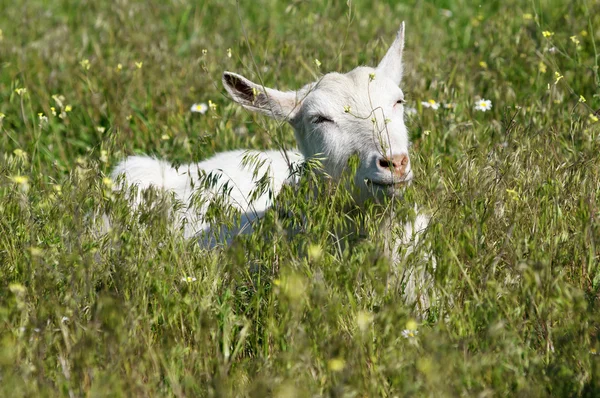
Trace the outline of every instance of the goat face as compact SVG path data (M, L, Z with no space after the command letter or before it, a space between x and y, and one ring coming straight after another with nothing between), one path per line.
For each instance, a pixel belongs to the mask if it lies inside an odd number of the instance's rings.
M409 142L403 114L404 95L399 86L402 74L402 56L404 41L404 22L394 42L377 68L359 67L346 74L330 73L297 91L283 92L261 86L237 74L225 72L223 76L224 85L234 100L248 109L261 112L277 119L287 121L293 126L300 151L307 158L321 158L325 173L335 179L339 179L351 156L357 155L360 162L355 178L356 185L359 189L355 198L359 203L368 198L379 198L396 194L399 188L413 178L408 153Z

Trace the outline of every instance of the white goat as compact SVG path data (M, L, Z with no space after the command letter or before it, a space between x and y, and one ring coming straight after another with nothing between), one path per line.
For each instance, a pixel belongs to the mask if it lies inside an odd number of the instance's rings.
M247 109L265 114L278 120L288 122L293 127L301 156L292 151L250 151L238 150L220 153L204 161L174 169L167 162L148 157L134 156L125 159L112 172L112 178L124 177L118 189L137 184L139 190L154 187L172 192L183 205L174 214L175 221L184 227L185 237L202 236L212 228L205 218L210 197L228 192L227 201L242 213L241 225L235 231L228 231L228 240L238 233L252 230L253 221L264 214L283 185L290 180L295 163L317 157L321 159L324 175L334 181L339 181L350 157L357 154L360 162L354 178L355 187L354 201L360 206L368 199L378 200L386 196L393 196L413 178L409 156L409 141L404 121L404 95L399 86L403 73L404 22L395 40L377 67L359 67L345 74L330 73L296 91L283 92L254 83L240 75L229 72L223 74L223 84L233 99ZM404 235L395 240L389 234L387 247L392 249L392 261L397 262L397 245L409 243L428 223L428 217L419 214L415 221L404 224ZM419 286L427 283L430 278L425 271L406 277L405 298L412 303L420 299L421 306L428 306L427 297L419 297ZM250 201L257 179L266 174L272 188ZM258 169L241 161L246 154L255 157ZM193 197L198 191L206 200L198 207L193 205ZM201 182L208 177L213 183L211 188ZM389 231L391 218L383 228ZM138 194L136 202L142 200Z
M385 196L393 196L413 178L408 152L409 142L403 114L404 94L399 87L403 71L404 23L402 23L396 38L377 68L359 67L346 74L330 73L296 91L282 92L254 83L240 75L229 72L223 74L224 86L234 100L246 108L292 124L301 156L291 151L249 151L250 155L256 156L261 166L257 173L252 166L242 165L242 158L248 151L238 150L220 153L207 160L175 169L166 162L147 157L135 156L127 158L113 170L113 178L124 175L124 185L137 185L140 190L153 186L172 192L184 205L174 216L178 222L185 220L184 235L190 237L209 231L210 225L204 218L207 204L196 208L191 205L192 195L202 184L197 181L207 174L216 182L213 189L204 189L201 193L210 196L222 190L225 185L230 188L229 193L230 204L242 212L242 222L239 230L229 232L235 234L243 230L251 230L252 221L262 215L271 204L271 198L275 196L292 173L293 163L316 157L321 158L324 173L335 181L339 179L351 156L358 155L360 162L354 181L358 189L354 199L359 206L369 198L377 200ZM271 193L266 192L253 201L249 200L250 193L255 187L255 180L267 172L272 185ZM418 216L416 222L406 225L403 241L407 242L414 232L426 227L427 217Z

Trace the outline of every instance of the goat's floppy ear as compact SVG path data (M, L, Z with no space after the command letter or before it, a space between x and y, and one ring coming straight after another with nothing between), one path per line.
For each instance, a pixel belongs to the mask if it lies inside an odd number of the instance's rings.
M289 120L298 108L299 102L297 98L296 92L284 92L264 87L253 82L240 75L230 72L224 72L222 79L225 88L231 96L233 100L250 110L260 112L279 120Z
M401 24L395 40L388 50L386 54L377 67L376 72L384 75L393 80L396 84L400 84L402 78L403 68L403 60L402 62L404 45L405 28L405 24L403 21Z

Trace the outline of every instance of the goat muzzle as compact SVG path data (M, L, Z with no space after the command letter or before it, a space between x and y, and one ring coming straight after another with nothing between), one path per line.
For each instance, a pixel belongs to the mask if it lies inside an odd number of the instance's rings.
M409 158L407 154L398 154L387 157L382 157L378 159L377 164L380 169L386 169L391 171L395 179L404 179L407 175L409 168L410 163Z

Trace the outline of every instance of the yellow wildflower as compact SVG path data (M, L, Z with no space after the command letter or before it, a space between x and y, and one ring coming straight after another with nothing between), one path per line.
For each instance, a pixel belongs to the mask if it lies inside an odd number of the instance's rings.
M21 157L19 158L26 157L26 152L21 149L15 149L13 152L13 154L17 157Z
M22 285L18 283L13 283L9 284L9 289L13 294L18 295L22 295L26 293L26 288Z
M90 61L87 59L83 59L80 63L81 67L85 70L89 70L91 66Z
M595 123L599 121L598 115L597 117L595 114L591 113L589 116L589 117L591 121L591 122Z
M135 64L137 68L137 69L141 69L143 65L143 62L141 61L139 62L135 62Z
M559 73L560 72L555 72L555 79L556 77L555 84L557 84L564 76Z
M334 358L328 362L328 366L329 370L334 372L338 372L342 371L345 367L345 361L341 358Z
M517 191L512 189L506 189L506 191L510 196L511 194L512 199L518 201L520 197Z
M34 257L42 257L44 254L44 250L38 247L32 246L30 249L31 255Z
M315 244L310 244L308 248L308 257L313 261L318 261L322 258L323 252L322 248L319 245Z
M290 274L282 283L283 293L294 303L300 303L302 298L304 297L306 293L307 285L304 279L301 275L295 274Z
M17 176L13 176L10 178L14 181L13 182L19 185L26 186L28 183L28 178L27 176L15 175Z
M553 36L554 34L554 32L548 31L543 31L542 34L544 37L548 38Z
M108 156L108 152L105 150L101 150L100 155L100 161L103 163L107 163L109 159Z
M415 320L411 319L407 322L406 327L406 329L409 330L417 330L418 326L417 322Z
M526 20L531 20L533 19L533 15L530 13L524 13L523 15L523 19Z
M546 65L542 62L544 61L540 61L539 65L538 66L539 72L542 73L546 73L547 69Z
M374 317L370 312L364 311L359 311L356 317L356 322L358 327L361 332L364 332L369 328L373 321Z

